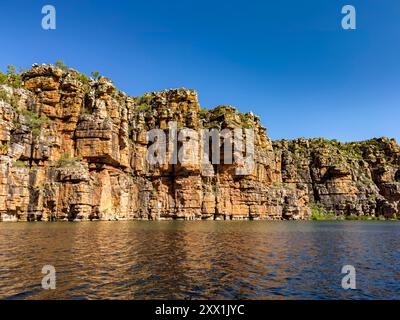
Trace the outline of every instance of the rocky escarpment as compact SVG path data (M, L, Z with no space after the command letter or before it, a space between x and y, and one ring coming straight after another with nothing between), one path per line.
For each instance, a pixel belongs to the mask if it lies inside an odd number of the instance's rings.
M400 149L394 140L384 138L355 143L342 143L320 139L284 141L270 141L259 118L250 113L242 114L231 106L220 106L211 110L200 109L196 92L187 88L148 93L141 97L131 97L116 89L110 80L104 77L90 79L73 70L46 65L34 65L30 70L23 73L18 83L4 80L0 88L0 220L15 221L174 219L309 219L312 209L317 205L327 211L340 215L398 217L400 210ZM197 132L212 128L222 129L245 128L254 129L254 167L245 174L238 173L239 164L214 164L210 162L152 164L145 158L150 142L146 132L159 127L169 133L171 121L179 128L189 128ZM202 156L202 150L198 150L198 157Z
M274 151L280 153L282 180L286 187L303 190L308 195L310 207L321 206L325 211L346 216L350 215L361 216L380 216L388 218L394 218L399 215L400 209L400 148L394 139L381 138L366 141L350 143L342 143L334 140L316 139L299 139L291 141L274 141Z

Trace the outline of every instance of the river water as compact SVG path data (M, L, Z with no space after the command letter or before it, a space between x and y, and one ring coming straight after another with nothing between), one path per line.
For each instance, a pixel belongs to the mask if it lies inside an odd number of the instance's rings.
M119 222L0 223L0 299L208 299L373 299L400 299L400 222L360 221L323 222L217 221L139 221ZM356 290L344 290L341 285L344 276L341 272L343 265L353 265L356 271ZM56 271L56 290L42 290L43 265L53 265Z

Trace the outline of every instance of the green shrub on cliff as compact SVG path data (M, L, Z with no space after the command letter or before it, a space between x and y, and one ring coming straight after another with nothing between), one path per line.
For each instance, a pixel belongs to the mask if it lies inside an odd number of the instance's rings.
M13 166L20 168L28 167L27 166L25 162L20 160L17 160L13 162Z
M209 110L205 109L201 109L199 112L199 118L202 119L206 119L208 115Z
M16 71L16 67L12 65L8 65L7 68L7 73L5 74L0 72L0 85L7 85L11 86L15 88L20 88L22 85L22 80L21 73L17 73Z
M0 100L9 103L9 98L10 100L9 94L5 91L0 91Z
M80 163L81 159L81 157L71 157L68 153L64 153L61 158L57 161L55 162L55 166L59 168L74 167L78 167Z
M144 113L150 111L151 109L152 96L148 94L145 94L145 95L133 98L134 102L133 106L133 110L136 112Z
M150 107L149 106L145 104L142 104L138 106L137 105L136 110L139 112L146 112L150 110Z
M253 122L251 118L247 115L243 113L239 113L239 117L241 121L243 129L244 128L251 128L253 126Z
M90 80L90 78L84 74L72 69L66 65L65 64L63 61L59 60L55 62L54 65L60 69L65 72L73 72L76 76L76 78L84 84L86 85L89 84Z
M93 78L93 79L98 80L100 76L100 75L99 71L93 71L92 70L91 75Z
M41 132L43 126L49 123L50 123L50 119L45 115L40 115L40 117L37 113L27 110L23 110L22 114L25 118L27 122L28 127L30 128L33 134L35 134L39 135Z
M320 203L312 203L310 206L311 210L311 214L312 212L310 219L313 220L321 221L324 220L337 220L338 217L333 213L332 212L328 212Z
M20 88L22 85L22 78L20 74L16 72L16 67L12 65L8 65L7 68L7 81L9 85L16 88Z
M212 122L208 122L204 124L204 127L208 129L221 129L221 123L218 121L210 121Z
M219 106L217 107L211 111L212 113L212 118L216 119L221 117L229 113L235 113L236 111L237 110L232 107L228 106Z
M58 60L55 62L55 66L66 72L69 71L69 67L64 64L66 63L62 62L64 61Z
M0 85L6 84L7 81L7 77L4 73L0 72Z
M327 211L320 203L312 203L310 206L312 214L311 215L310 220L323 221L329 221L333 220L344 221L344 220L351 221L358 221L362 220L363 221L380 220L384 220L386 219L382 216L377 217L373 216L365 215L357 215L353 214L347 215L336 215L335 213Z
M145 94L145 95L134 98L135 102L135 105L138 106L145 105L149 107L151 103L153 98L152 97L150 94Z
M0 146L0 153L7 153L9 149L9 145L7 144L3 144L1 145Z
M11 107L15 109L16 111L18 103L18 99L12 94L11 94L6 91L0 91L0 100L5 102L11 105Z
M90 80L90 78L83 74L78 72L77 75L77 79L83 83L84 84L89 84Z

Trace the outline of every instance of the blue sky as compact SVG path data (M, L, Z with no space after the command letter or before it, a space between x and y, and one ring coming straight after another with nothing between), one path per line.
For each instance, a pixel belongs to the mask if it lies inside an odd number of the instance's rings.
M260 116L271 138L322 137L351 141L383 136L395 137L400 142L400 0L357 0L339 1L334 0L230 1L162 1L158 0L134 1L35 1L7 0L0 3L1 14L0 25L1 35L0 70L5 71L6 65L11 64L27 68L33 63L49 63L61 59L69 66L88 74L94 69L111 78L120 89L131 95L140 95L146 92L178 87L194 88L198 91L201 107L211 108L224 103L235 106L241 111L252 111ZM46 30L41 29L41 7L46 4L53 4L57 10L57 30ZM357 30L341 30L341 7L350 3L357 9Z

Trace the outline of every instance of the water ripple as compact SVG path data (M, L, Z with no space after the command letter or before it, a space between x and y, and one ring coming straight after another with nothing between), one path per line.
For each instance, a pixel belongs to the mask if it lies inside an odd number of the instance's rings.
M0 299L205 299L210 298L235 299L400 299L400 245L400 222L311 222L219 221L189 222L177 221L155 222L138 221L134 222L49 223L0 223ZM355 265L357 272L357 290L344 291L341 287L341 267L346 264ZM57 290L43 290L41 286L43 265L53 265L57 272Z

